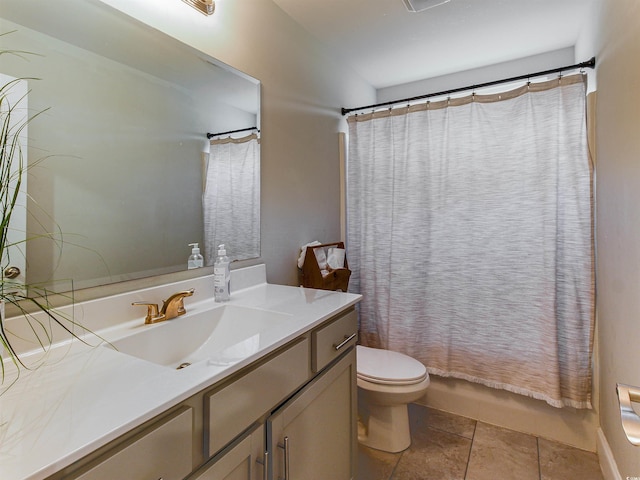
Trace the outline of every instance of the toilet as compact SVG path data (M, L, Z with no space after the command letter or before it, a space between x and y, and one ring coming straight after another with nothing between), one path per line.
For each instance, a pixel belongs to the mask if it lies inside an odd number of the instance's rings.
M423 396L430 382L426 367L415 359L401 353L358 345L356 350L357 354L358 422L358 440L361 444L371 448L393 453L403 451L411 445L407 404Z

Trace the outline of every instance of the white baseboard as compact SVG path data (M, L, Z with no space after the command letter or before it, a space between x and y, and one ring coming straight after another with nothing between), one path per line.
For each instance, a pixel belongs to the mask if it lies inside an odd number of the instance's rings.
M605 480L623 480L621 476L609 445L605 435L601 428L598 428L597 433L597 451L601 469Z

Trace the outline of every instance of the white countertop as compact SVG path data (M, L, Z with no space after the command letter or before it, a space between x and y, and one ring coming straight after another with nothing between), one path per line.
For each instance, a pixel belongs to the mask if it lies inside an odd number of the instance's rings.
M357 303L360 299L359 295L308 289L262 283L233 293L228 304L252 307L293 315L297 320L294 324L288 323L269 333L267 342L261 342L260 350L231 365L221 366L202 362L179 371L144 361L104 346L88 347L76 341L64 356L33 371L22 374L18 382L0 396L0 480L32 480L45 478L205 388L216 383L321 323L325 320ZM98 331L108 341L140 329L142 317ZM201 299L191 303L188 298L184 300L188 312L183 318L200 311L222 306L211 299Z

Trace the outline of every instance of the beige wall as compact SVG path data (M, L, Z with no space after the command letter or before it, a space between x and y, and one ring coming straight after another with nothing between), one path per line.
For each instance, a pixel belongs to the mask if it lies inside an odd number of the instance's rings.
M338 133L343 121L339 108L348 104L366 104L375 102L375 90L343 64L339 64L326 55L318 43L269 0L219 0L213 17L205 17L178 0L152 2L141 0L102 0L107 3L169 34L262 81L262 198L261 202L262 256L258 261L266 264L269 283L294 284L298 282L296 261L300 246L313 240L334 241L340 238L340 214Z
M561 49L479 68L457 72L452 74L435 77L400 85L383 88L377 91L377 102L384 102L459 88L463 88L469 86L546 70L576 63L573 46ZM460 95L469 95L467 91L457 94ZM589 60L587 58L578 61Z
M640 448L631 446L623 435L615 389L616 381L640 386L640 91L640 2L636 0L604 0L602 13L599 17L596 39L598 63L597 70L598 93L597 104L597 253L598 324L600 355L601 427L613 454L622 478L640 476Z

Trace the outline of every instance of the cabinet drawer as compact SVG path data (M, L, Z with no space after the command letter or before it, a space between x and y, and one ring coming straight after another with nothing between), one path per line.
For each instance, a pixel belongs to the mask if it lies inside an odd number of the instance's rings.
M111 480L120 478L137 479L148 479L181 480L192 471L192 432L193 412L191 408L183 407L172 415L143 430L138 434L98 459L95 463L82 470L79 474L68 477L77 480Z
M263 415L267 413L309 379L309 360L310 352L309 339L305 338L225 387L205 396L206 415L205 450L210 457L232 440Z
M312 333L312 366L313 372L318 372L347 349L351 346L356 344L357 340L357 315L355 309L351 309L326 325L316 330Z

